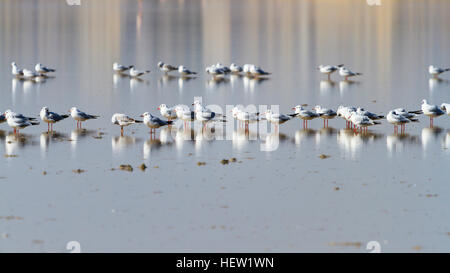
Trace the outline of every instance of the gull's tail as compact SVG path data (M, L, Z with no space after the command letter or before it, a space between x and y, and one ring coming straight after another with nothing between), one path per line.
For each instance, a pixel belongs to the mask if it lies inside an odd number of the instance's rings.
M32 120L34 121L30 121L30 124L33 125L38 125L41 123L37 121Z
M143 121L139 120L134 120L136 124L137 123L143 123Z
M415 110L413 111L408 111L408 113L419 114L423 114L423 111L421 110Z
M382 123L378 121L373 121L373 124L375 125L379 125Z

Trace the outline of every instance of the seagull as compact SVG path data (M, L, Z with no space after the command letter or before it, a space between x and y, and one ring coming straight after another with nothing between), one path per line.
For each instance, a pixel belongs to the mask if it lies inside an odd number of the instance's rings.
M177 118L184 121L184 127L186 127L186 123L189 122L191 122L195 120L195 112L190 110L187 106L181 105L177 105L174 110L177 116Z
M447 71L450 71L450 68L446 68L446 69L435 67L434 65L430 65L428 69L429 73L430 74L434 77L436 78L440 74Z
M41 63L39 63L35 65L35 71L40 74L42 75L46 75L45 74L50 72L54 72L57 70L43 66Z
M159 64L157 65L160 70L166 74L172 71L175 71L179 69L175 66L169 64L165 64L165 63L161 61L157 63Z
M116 62L114 62L113 65L113 70L118 73L122 73L134 67L133 65L127 66L121 65Z
M208 67L205 70L207 73L213 76L213 78L216 78L216 76L220 76L225 75L225 72L221 69L217 68L217 67L213 65Z
M351 124L350 117L352 112L356 112L357 108L350 106L342 106L342 105L338 107L337 111L337 115L341 117L346 120L346 128L349 128Z
M393 110L394 114L402 116L402 117L406 118L412 122L418 122L418 119L414 117L416 117L416 113L420 112L418 111L406 111L406 109L402 108L397 108Z
M220 63L218 63L214 66L219 69L220 69L226 74L230 73L231 72L230 68L227 67Z
M254 65L253 64L250 68L250 71L251 75L255 77L264 76L270 75L271 73L265 71L258 67Z
M138 70L133 67L131 67L130 72L129 71L131 77L136 78L146 74L150 73L150 70L142 71Z
M183 76L188 76L195 75L198 73L196 72L190 71L190 70L181 65L181 66L178 67L178 72Z
M243 70L244 74L248 75L247 76L251 75L251 71L250 73L251 67L255 66L252 64L244 64L243 66Z
M328 120L331 119L335 118L337 115L337 114L334 110L330 109L322 108L322 107L318 105L314 107L314 109L319 116L323 119L324 123L324 129L325 127L326 126L328 126ZM325 124L326 122L326 125Z
M48 131L53 131L53 124L62 120L69 117L69 115L63 114L65 115L60 115L56 113L52 112L50 112L48 106L47 108L46 106L41 109L40 114L41 120L47 123L48 125ZM51 129L50 127L51 125Z
M156 117L151 114L147 112L146 112L140 116L144 118L143 120L144 124L148 126L150 129L150 134L155 133L157 128L167 125L170 125L174 122L170 120L167 121L159 119L161 118Z
M327 74L328 76L328 80L330 80L330 78L331 74L338 70L339 68L344 66L345 65L341 64L336 66L332 65L319 65L317 69L323 74Z
M83 122L87 120L94 119L96 119L100 116L87 114L74 107L72 107L69 111L71 117L77 121L77 128L80 128L81 130L82 122Z
M5 116L5 117L9 115L10 116L14 118L23 119L27 121L35 121L38 119L31 117L27 117L22 114L13 112L13 111L9 109L7 110L6 110L4 114Z
M243 68L234 63L233 62L230 66L231 73L236 74L237 74L243 71Z
M428 104L426 99L424 99L423 101L422 99L422 104L421 109L424 115L428 116L430 119L430 127L433 127L433 118L438 117L444 114L445 112L440 108L436 105L432 105Z
M406 126L406 124L410 122L411 121L407 118L401 115L396 114L395 110L391 110L387 115L386 118L388 122L394 125L394 133L397 133L398 131L398 125L402 126L401 127L401 133L404 133Z
M290 120L292 118L287 115L275 113L272 113L272 110L270 109L265 112L266 120L277 125L282 124Z
M177 115L173 108L170 108L165 105L167 104L162 104L156 109L160 111L161 115L169 120L172 120L177 118Z
M11 111L12 110L6 110L5 115L8 125L14 129L14 134L18 134L20 129L23 129L29 126L38 125L39 125L39 123L35 118L31 118L23 116L22 114L18 114Z
M12 69L12 74L16 77L18 77L23 76L23 70L19 69L16 63L14 62L11 63Z
M442 103L441 105L441 109L447 112L445 113L450 116L450 103Z
M244 122L245 126L245 129L248 130L248 124L260 121L260 119L258 115L254 113L247 112L240 109L236 106L231 111L232 114L234 118L240 122Z
M31 79L39 76L40 75L32 71L27 69L23 69L23 77L27 79Z
M219 114L218 114L203 106L202 106L200 102L196 100L192 105L194 105L194 108L195 116L197 120L202 122L203 123L203 127L205 127L207 122L208 122L215 119L215 118L223 115Z
M365 110L364 108L358 107L356 111L357 114L361 115L366 116L373 120L376 120L384 118L384 116L380 116L378 115Z
M293 117L298 117L302 119L303 121L303 128L307 128L307 124L308 120L311 120L316 118L319 117L319 114L313 111L308 110L304 109L301 105L298 105L294 107L291 109L296 111L294 112L296 113L289 115Z
M121 127L121 136L123 136L123 131L124 131L123 127L126 126L137 123L142 123L142 121L133 119L125 114L117 113L116 113L112 115L111 121L112 123Z
M364 129L367 133L367 128L370 126L381 124L380 122L374 121L368 117L363 115L357 114L356 112L352 112L350 119L353 124L361 130L364 128Z
M345 67L341 66L340 68L339 66L339 75L346 78L344 79L347 81L349 77L358 76L358 75L362 75L362 73L358 73L350 71L350 70Z

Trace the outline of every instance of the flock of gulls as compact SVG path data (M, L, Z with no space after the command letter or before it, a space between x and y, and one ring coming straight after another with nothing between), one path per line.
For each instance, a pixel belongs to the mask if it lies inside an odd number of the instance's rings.
M340 106L335 110L322 107L318 105L310 110L305 108L306 105L298 105L292 108L295 112L288 114L275 113L270 109L263 113L250 112L242 107L236 106L231 111L232 117L244 125L247 131L249 124L265 120L275 125L275 129L279 130L277 126L297 117L303 121L303 128L307 128L308 121L318 118L322 118L324 127L328 127L329 120L339 116L346 121L346 128L351 128L355 131L366 132L369 126L381 124L380 120L384 119L394 126L394 132L398 133L398 125L403 134L409 122L418 122L417 116L422 114L430 117L430 127L433 127L433 119L446 114L450 116L450 103L443 103L439 106L430 104L424 98L420 110L407 111L403 108L394 109L388 112L386 116L375 114L360 107L346 106ZM162 104L157 108L164 119L158 117L148 112L143 113L140 120L133 118L126 114L116 112L111 118L112 124L120 126L122 136L126 126L138 123L142 123L150 128L150 135L155 134L156 129L165 126L171 126L175 119L183 120L185 129L191 122L200 121L205 129L208 122L225 122L226 115L217 113L202 105L201 101L195 100L192 104L193 108L186 105L176 105L172 107ZM51 111L45 106L41 110L39 115L42 121L48 124L48 132L53 131L53 124L70 117L77 122L77 129L82 127L82 123L86 121L99 118L98 115L88 114L75 107L68 110L68 114L59 114ZM205 72L215 77L220 77L230 73L235 74L241 73L251 77L263 77L271 74L252 64L246 64L241 67L233 63L228 67L218 63L205 68ZM29 117L7 109L0 117L0 123L5 122L14 129L15 134L27 127L41 124L35 117ZM13 77L28 79L39 77L46 77L48 73L52 73L56 71L39 63L35 65L35 71L24 69L20 69L16 63L11 62ZM330 78L334 72L339 71L339 75L347 79L351 77L362 75L362 73L351 71L343 65L319 65L318 70ZM198 74L181 65L177 66L158 62L157 67L165 74L176 71L183 76L193 76ZM151 72L147 70L138 70L133 65L125 66L114 62L112 70L116 73L124 73L128 72L130 77L140 77ZM440 74L450 70L429 65L429 74L436 77Z

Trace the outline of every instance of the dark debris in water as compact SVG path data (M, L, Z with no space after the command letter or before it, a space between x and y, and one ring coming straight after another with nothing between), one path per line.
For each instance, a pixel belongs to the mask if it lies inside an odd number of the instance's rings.
M331 157L329 155L321 154L319 156L320 159L325 159Z
M227 165L229 162L229 160L225 159L223 159L219 162L223 165Z
M145 171L147 168L147 167L143 162L139 167L140 170L141 168L141 171Z
M132 172L133 170L132 166L128 164L123 164L119 166L119 169L122 170Z
M72 171L75 173L80 174L85 172L86 171L81 169L77 169Z
M206 165L206 162L197 162L198 167L199 166L203 166Z
M18 157L18 155L10 154L5 154L4 157L7 158L14 158Z

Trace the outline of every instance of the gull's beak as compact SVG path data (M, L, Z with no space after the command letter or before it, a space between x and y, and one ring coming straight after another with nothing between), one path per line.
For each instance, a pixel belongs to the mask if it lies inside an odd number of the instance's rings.
M144 117L141 113L140 117Z
M194 103L191 104L194 105Z
M297 109L295 108L295 107L291 109L293 110Z
M160 110L160 107L158 107L157 110Z

